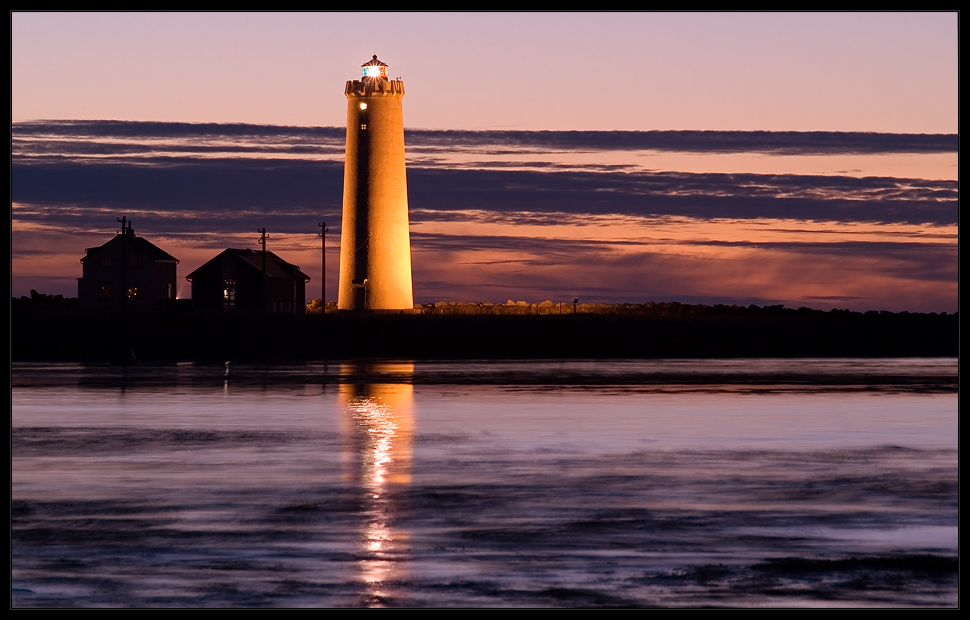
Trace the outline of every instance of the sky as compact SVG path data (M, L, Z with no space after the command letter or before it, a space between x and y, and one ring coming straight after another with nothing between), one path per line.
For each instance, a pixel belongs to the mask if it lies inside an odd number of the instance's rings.
M180 296L189 297L188 274L227 247L255 247L259 228L268 228L271 250L311 275L307 296L320 297L320 221L329 224L327 298L335 299L346 109L343 87L375 53L403 81L415 301L559 301L724 303L949 312L957 311L958 13L50 13L11 13L12 226L11 289L14 296L38 292L75 296L83 250L108 241L124 214L137 232L179 258Z

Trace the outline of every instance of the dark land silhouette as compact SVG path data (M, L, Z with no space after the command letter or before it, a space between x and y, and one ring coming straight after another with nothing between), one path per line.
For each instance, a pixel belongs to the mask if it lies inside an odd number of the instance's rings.
M474 314L470 313L378 314L338 313L266 316L261 313L196 311L178 304L163 312L78 312L70 299L38 294L11 300L11 356L13 361L74 361L95 363L117 361L259 361L274 362L340 359L506 359L754 357L908 357L957 356L959 314L870 311L791 309L780 306L714 306L671 303L602 305L600 312L559 314Z

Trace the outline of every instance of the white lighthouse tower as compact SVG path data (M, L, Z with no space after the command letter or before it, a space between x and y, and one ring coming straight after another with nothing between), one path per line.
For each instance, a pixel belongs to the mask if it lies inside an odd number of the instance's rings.
M345 89L348 105L338 301L338 310L397 310L413 308L408 208L402 102L404 91L403 81L387 79L387 66L375 56L362 66L362 79L347 82Z

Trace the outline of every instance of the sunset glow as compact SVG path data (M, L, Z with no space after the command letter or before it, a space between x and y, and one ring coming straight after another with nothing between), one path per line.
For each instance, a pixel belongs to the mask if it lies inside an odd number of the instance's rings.
M397 14L392 17L404 39L374 51L349 36L361 16L349 14L123 14L13 13L12 292L75 295L83 252L113 236L115 219L126 214L137 233L179 258L179 298L190 294L183 277L227 247L255 248L259 227L270 231L269 248L310 275L308 298L320 295L320 243L316 222L328 222L327 297L336 300L347 73L375 52L409 83L404 116L415 303L451 300L503 302L508 299L607 302L671 301L950 312L957 310L957 14L715 14ZM521 105L520 62L535 57L554 58L569 93L552 105ZM477 84L474 92L440 85L441 44ZM603 100L603 89L622 75L626 88L621 101ZM461 33L461 41L446 37L432 50L429 33ZM386 65L366 65L362 75L386 77ZM536 36L505 39L507 29L525 28ZM202 34L218 38L203 51L193 42ZM312 30L303 49L289 44ZM259 26L258 44L246 34ZM486 41L495 54L478 53Z

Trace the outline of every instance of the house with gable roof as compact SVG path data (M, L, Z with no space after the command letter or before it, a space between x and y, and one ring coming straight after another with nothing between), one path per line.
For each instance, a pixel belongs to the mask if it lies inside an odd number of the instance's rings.
M159 310L175 303L177 292L177 269L178 259L142 237L137 237L126 218L121 218L121 231L112 239L100 246L86 249L85 256L80 259L82 266L82 277L78 279L78 308L84 310Z
M191 282L193 308L228 311L263 311L276 314L304 314L306 304L306 283L311 279L300 268L285 261L272 252L231 248L225 250L188 275L186 279Z

